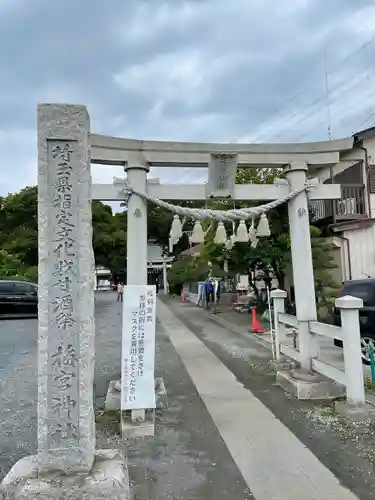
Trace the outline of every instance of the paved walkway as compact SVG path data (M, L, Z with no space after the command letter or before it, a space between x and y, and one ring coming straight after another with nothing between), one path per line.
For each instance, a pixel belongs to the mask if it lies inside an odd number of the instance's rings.
M199 395L181 359L170 340L164 325L158 320L156 335L156 376L163 377L168 393L168 407L157 412L155 436L132 440L125 442L120 439L116 417L113 421L99 417L97 423L97 448L121 448L127 455L134 500L255 500L219 433ZM110 293L97 294L96 343L97 360L95 389L97 410L103 407L109 380L119 379L120 374L121 352L118 347L121 343L121 304L116 303L115 295Z
M170 339L181 358L190 377L243 477L256 500L354 500L358 498L342 486L332 473L310 451L248 390L243 387L226 367L172 312L165 304L158 302L158 317L165 328Z
M348 499L375 500L374 461L369 458L375 447L372 426L360 436L358 427L353 435L345 432L343 440L334 438L329 427L315 427L300 401L289 400L281 390L273 385L275 377L269 366L270 351L265 349L250 336L238 335L210 320L206 313L190 305L169 301L167 306L159 301L158 312L156 356L156 375L164 378L168 393L169 407L157 412L155 437L124 442L120 439L117 422L106 422L100 418L109 381L119 379L121 360L121 304L117 303L115 294L110 292L96 294L96 340L95 405L97 417L97 448L122 448L128 456L130 477L133 485L134 500L241 500ZM0 452L0 476L6 473L16 460L36 451L36 321L2 322L2 347L6 356L0 362L1 410L0 434L2 445ZM335 476L356 493L357 497L341 486Z

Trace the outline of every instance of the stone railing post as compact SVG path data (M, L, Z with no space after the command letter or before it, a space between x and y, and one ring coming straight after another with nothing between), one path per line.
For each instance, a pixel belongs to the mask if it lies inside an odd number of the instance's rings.
M357 407L365 404L365 395L363 369L361 353L361 343L359 319L359 309L363 307L363 300L349 295L339 298L335 300L336 307L340 308L342 328L343 348L345 368L347 397L347 402L349 406Z
M285 299L287 296L287 292L282 290L277 289L272 291L270 295L273 301L274 311L275 337L275 355L276 361L280 361L280 343L286 340L286 332L285 325L279 322L279 313L285 313Z

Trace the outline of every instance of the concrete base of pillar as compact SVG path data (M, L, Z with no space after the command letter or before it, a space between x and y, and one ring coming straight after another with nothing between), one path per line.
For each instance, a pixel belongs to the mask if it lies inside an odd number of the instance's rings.
M146 409L145 413L146 419L143 421L132 420L131 411L122 412L120 419L120 428L121 436L125 439L131 439L137 437L154 436L155 432L155 409ZM104 413L121 413L121 386L120 381L110 381L105 402ZM167 392L162 378L155 378L155 389L156 409L165 409L168 405Z
M123 455L118 450L97 450L92 471L87 475L66 475L56 472L48 472L38 475L37 462L37 456L28 456L17 462L3 480L0 486L0 500L27 500L37 498L41 500L109 500L126 500L131 498L127 462Z
M370 419L373 420L375 419L375 407L367 403L363 405L357 406L352 406L348 404L344 401L336 401L334 404L334 414L344 417L352 421L361 421Z
M277 372L282 371L288 371L293 369L296 368L295 363L293 360L283 359L278 360L280 361L272 360L270 362L270 367Z
M105 402L104 412L117 412L121 410L121 386L120 381L110 381ZM167 394L163 378L155 378L155 384L156 408L161 409L166 408L168 404Z
M155 436L155 410L148 410L145 414L145 421L141 422L135 422L131 420L131 411L123 412L120 418L120 432L123 439L133 439L138 437Z
M334 400L345 396L346 392L345 386L337 383L319 374L309 372L302 369L293 369L295 370L283 371L277 371L276 383L286 391L301 400Z

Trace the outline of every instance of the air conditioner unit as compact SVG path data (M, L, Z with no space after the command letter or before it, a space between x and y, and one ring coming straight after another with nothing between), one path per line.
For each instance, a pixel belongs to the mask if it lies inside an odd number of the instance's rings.
M356 214L356 202L355 198L346 198L348 199L344 199L337 202L337 206L338 214L341 215L352 215Z

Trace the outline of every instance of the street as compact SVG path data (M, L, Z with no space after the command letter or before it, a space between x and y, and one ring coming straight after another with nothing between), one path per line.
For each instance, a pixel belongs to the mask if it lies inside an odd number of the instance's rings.
M37 402L37 319L27 319L25 320L0 320L0 440L1 444L0 451L0 479L4 476L12 465L23 456L34 453L36 449Z
M275 498L265 484L283 485L280 477L289 475L295 461L301 469L301 475L296 476L295 488L305 480L303 476L318 477L333 492L340 482L361 500L375 499L374 452L375 448L374 425L369 422L352 427L329 414L329 406L293 400L275 385L275 374L269 365L270 351L251 338L246 338L212 321L206 313L189 304L182 304L172 299L163 299L158 308L156 359L156 376L163 377L168 395L168 408L157 411L155 437L121 442L117 422L103 422L100 417L109 381L120 377L121 306L113 292L96 293L96 342L95 407L97 418L97 448L120 448L128 455L129 471L135 500L188 498L192 500L228 500ZM0 379L1 387L0 426L1 451L0 460L0 476L4 476L15 462L22 457L36 452L37 390L37 320L14 320L0 322ZM301 498L327 498L313 497L306 492ZM262 455L259 451L265 446L266 453ZM259 432L263 424L269 426ZM269 446L268 435L273 436Z
M119 438L117 422L114 426L97 423L97 448L122 448L129 458L129 471L136 500L181 498L184 493L189 492L189 499L249 500L253 498L202 402L179 357L170 342L163 327L157 323L156 376L162 376L167 386L169 404L168 409L157 415L157 436L123 444ZM37 320L14 320L0 322L1 348L1 403L0 438L1 442L0 473L1 479L16 461L25 456L36 452L37 372ZM96 293L96 359L94 393L96 414L101 414L109 381L120 378L121 304L116 302L116 295L111 292Z
M0 320L0 440L1 444L0 453L0 479L4 476L15 462L24 456L35 453L37 445L37 319L17 319L13 320ZM109 380L119 375L120 357L119 345L121 336L120 332L121 322L121 308L120 304L112 305L116 297L110 292L106 292L97 295L96 306L96 349L97 349L95 382L96 406L104 405L104 400Z

